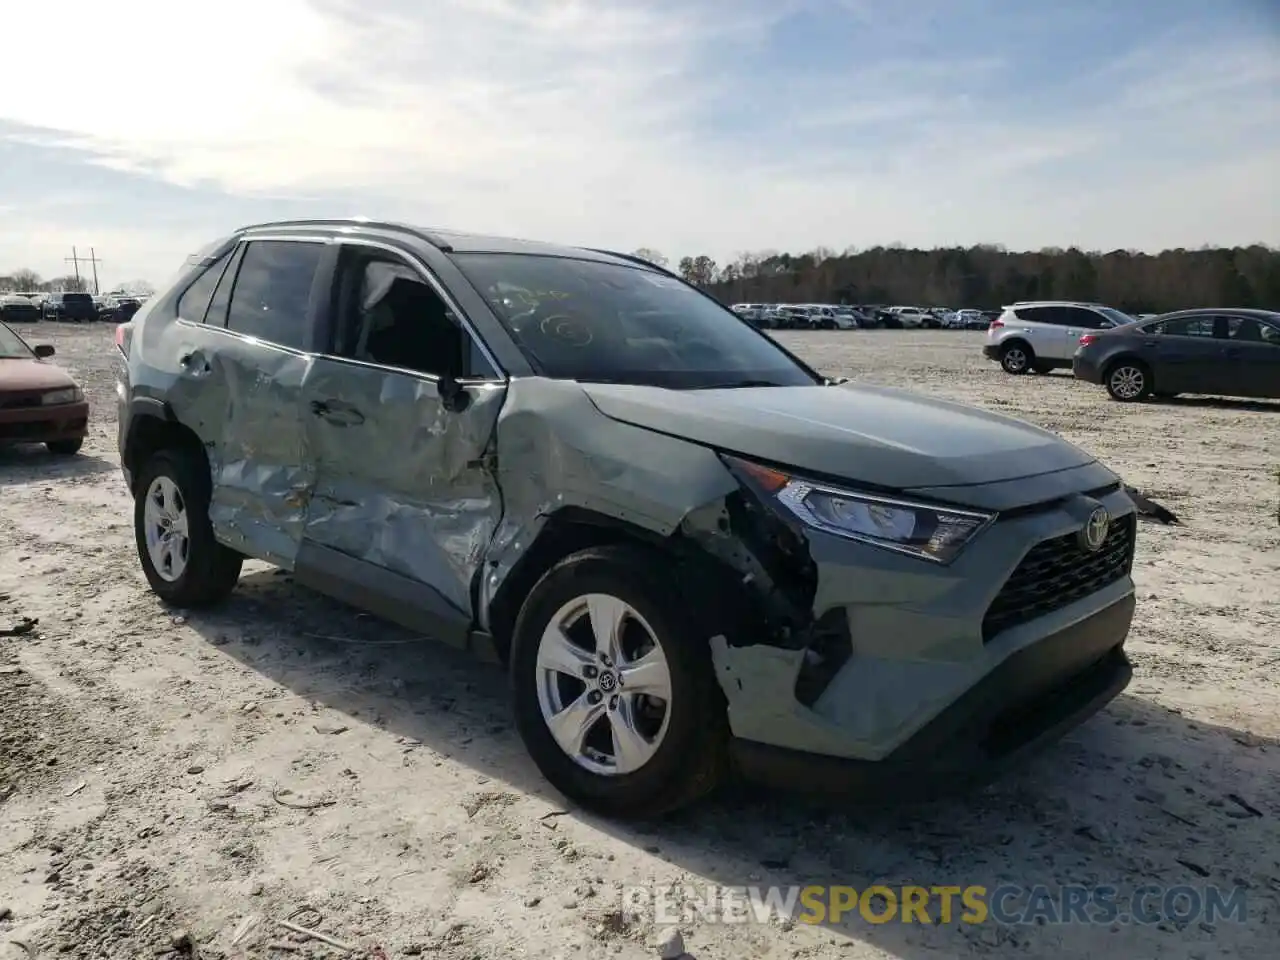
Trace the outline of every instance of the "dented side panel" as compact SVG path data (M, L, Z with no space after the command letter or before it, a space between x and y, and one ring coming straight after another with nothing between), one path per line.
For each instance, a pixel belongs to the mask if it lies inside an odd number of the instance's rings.
M583 508L664 536L674 533L692 510L719 502L738 486L712 450L644 429L605 419L577 383L539 378L512 379L496 432L498 478L506 510L489 549L487 572L480 588L480 624L488 629L488 606L515 564L534 542L550 514L567 507Z
M470 403L462 412L450 412L442 405L434 379L332 358L317 358L304 389L308 443L318 472L304 532L307 539L429 585L461 613L472 616L471 587L501 516L502 500L485 456L507 388L500 384L470 386Z
M173 372L164 395L175 416L202 440L211 466L212 492L210 517L216 539L229 547L291 570L306 517L307 494L314 480L301 411L301 390L312 361L307 355L255 341L244 340L215 327L177 322L146 326L148 359L156 371Z

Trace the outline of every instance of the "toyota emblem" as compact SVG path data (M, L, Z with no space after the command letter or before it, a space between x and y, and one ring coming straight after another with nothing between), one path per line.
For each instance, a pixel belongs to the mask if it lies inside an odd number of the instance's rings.
M1092 511L1087 522L1081 532L1081 541L1084 548L1091 552L1095 552L1103 546L1109 530L1110 516L1106 508L1101 506Z

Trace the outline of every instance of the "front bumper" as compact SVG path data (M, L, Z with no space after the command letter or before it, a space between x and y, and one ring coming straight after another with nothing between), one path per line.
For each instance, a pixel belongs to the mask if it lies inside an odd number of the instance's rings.
M1123 647L1136 603L1131 593L1110 606L1015 653L889 755L876 761L834 757L738 739L731 743L735 765L741 774L754 781L800 791L856 795L874 791L878 800L890 796L921 798L971 789L988 782L1031 757L1092 716L1122 692L1132 678L1132 669Z
M0 411L0 443L42 443L78 439L86 436L89 409L86 400L80 402L53 406L23 407Z
M922 769L929 750L960 758L961 767L988 767L1020 745L996 748L987 728L1056 691L1089 687L1079 676L1108 661L1116 671L1092 694L1063 695L1070 703L1058 716L1020 721L1036 742L1046 741L1083 719L1121 690L1128 679L1122 651L1133 614L1132 562L1137 526L1133 505L1111 472L1093 466L1026 479L1016 485L1024 503L1031 484L1039 498L1019 508L1008 490L967 488L970 501L985 499L1001 515L954 562L943 566L807 529L804 543L815 574L810 627L768 641L742 630L711 638L711 649L741 767L760 776L776 766L790 782L803 770L821 766L875 768L893 780L895 768ZM1111 528L1102 545L1091 550L1081 542L1082 529L1100 504L1111 513Z

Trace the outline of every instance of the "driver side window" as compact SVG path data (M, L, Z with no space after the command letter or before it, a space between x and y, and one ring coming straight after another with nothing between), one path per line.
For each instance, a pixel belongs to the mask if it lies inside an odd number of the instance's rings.
M496 379L497 375L474 340L442 298L414 267L390 254L351 248L343 252L338 290L335 339L335 354L369 363L398 368L437 377Z

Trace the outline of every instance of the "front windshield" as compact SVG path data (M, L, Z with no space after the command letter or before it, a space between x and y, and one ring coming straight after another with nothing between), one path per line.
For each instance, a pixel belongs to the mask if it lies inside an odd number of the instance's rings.
M642 267L532 254L457 253L453 257L460 270L487 301L540 373L552 378L648 385L682 389L756 385L812 385L819 381L767 337L727 309L674 278Z
M15 332L0 322L0 359L29 359L33 356L32 352Z
M1120 326L1135 322L1137 318L1122 312L1113 308L1103 307L1098 310L1116 325Z

